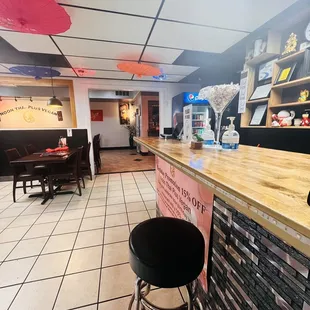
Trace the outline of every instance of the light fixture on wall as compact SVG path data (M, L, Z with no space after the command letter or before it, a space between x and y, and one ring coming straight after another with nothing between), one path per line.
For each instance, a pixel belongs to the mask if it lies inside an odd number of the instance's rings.
M51 83L52 87L53 97L48 100L47 105L50 107L61 108L63 105L61 101L55 96L54 90L53 79L52 74L51 76Z

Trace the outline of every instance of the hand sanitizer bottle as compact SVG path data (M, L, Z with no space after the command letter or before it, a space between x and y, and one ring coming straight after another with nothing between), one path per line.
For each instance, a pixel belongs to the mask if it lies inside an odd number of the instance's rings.
M209 118L207 119L206 120L206 124L205 129L202 135L200 136L202 137L204 141L204 145L208 147L209 146L213 146L214 144L214 133L211 129L210 121L211 119Z
M233 123L235 117L229 117L226 119L230 119L230 124L228 130L225 131L222 137L222 148L225 149L234 150L238 149L239 145L239 133L235 130L235 126Z

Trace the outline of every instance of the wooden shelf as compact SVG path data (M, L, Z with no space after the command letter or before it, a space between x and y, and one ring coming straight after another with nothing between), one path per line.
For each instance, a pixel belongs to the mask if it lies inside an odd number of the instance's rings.
M303 102L296 102L286 103L278 104L271 106L268 107L272 108L287 107L293 106L297 106L308 105L310 104L310 100Z
M268 102L269 98L261 98L263 99L250 100L246 102L248 104L252 104L264 102Z
M241 126L243 127L239 127L242 128L266 128L266 126Z
M294 61L298 61L298 60L303 58L305 53L305 50L303 50L282 58L277 61L276 64L280 65L280 66L288 62Z
M280 54L274 53L270 53L266 52L257 56L246 62L246 65L249 66L253 67L261 63L269 60L279 55Z
M293 87L303 85L309 83L310 83L310 76L309 76L302 78L288 82L276 85L273 86L272 89L281 89Z
M279 129L310 129L310 126L288 126L284 127L270 127L268 128Z

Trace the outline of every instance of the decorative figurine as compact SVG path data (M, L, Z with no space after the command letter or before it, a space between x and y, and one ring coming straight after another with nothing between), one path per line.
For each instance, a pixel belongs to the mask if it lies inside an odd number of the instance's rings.
M292 120L293 120L295 116L295 112L293 111L282 110L277 114L273 114L272 117L273 123L272 121L272 126L275 127L280 127L291 126L292 124Z
M292 32L290 36L286 43L285 48L282 54L283 55L292 54L290 53L296 52L297 42L298 44L297 35L293 33Z
M310 126L310 123L309 116L308 112L304 112L306 113L302 114L302 119L301 126Z
M303 102L307 101L307 100L309 96L309 90L305 89L306 90L301 90L300 92L300 96L298 100L298 102Z

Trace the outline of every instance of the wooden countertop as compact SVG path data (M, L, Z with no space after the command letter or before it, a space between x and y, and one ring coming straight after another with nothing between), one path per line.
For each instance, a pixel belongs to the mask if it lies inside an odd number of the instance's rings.
M310 239L310 207L307 203L307 198L310 188L310 175L309 171L310 155L241 145L238 151L219 151L207 149L199 150L191 150L188 145L175 140L166 140L158 138L135 138L136 142L143 145L152 152L194 172L195 175L213 184L277 220ZM193 162L197 164L193 169Z

